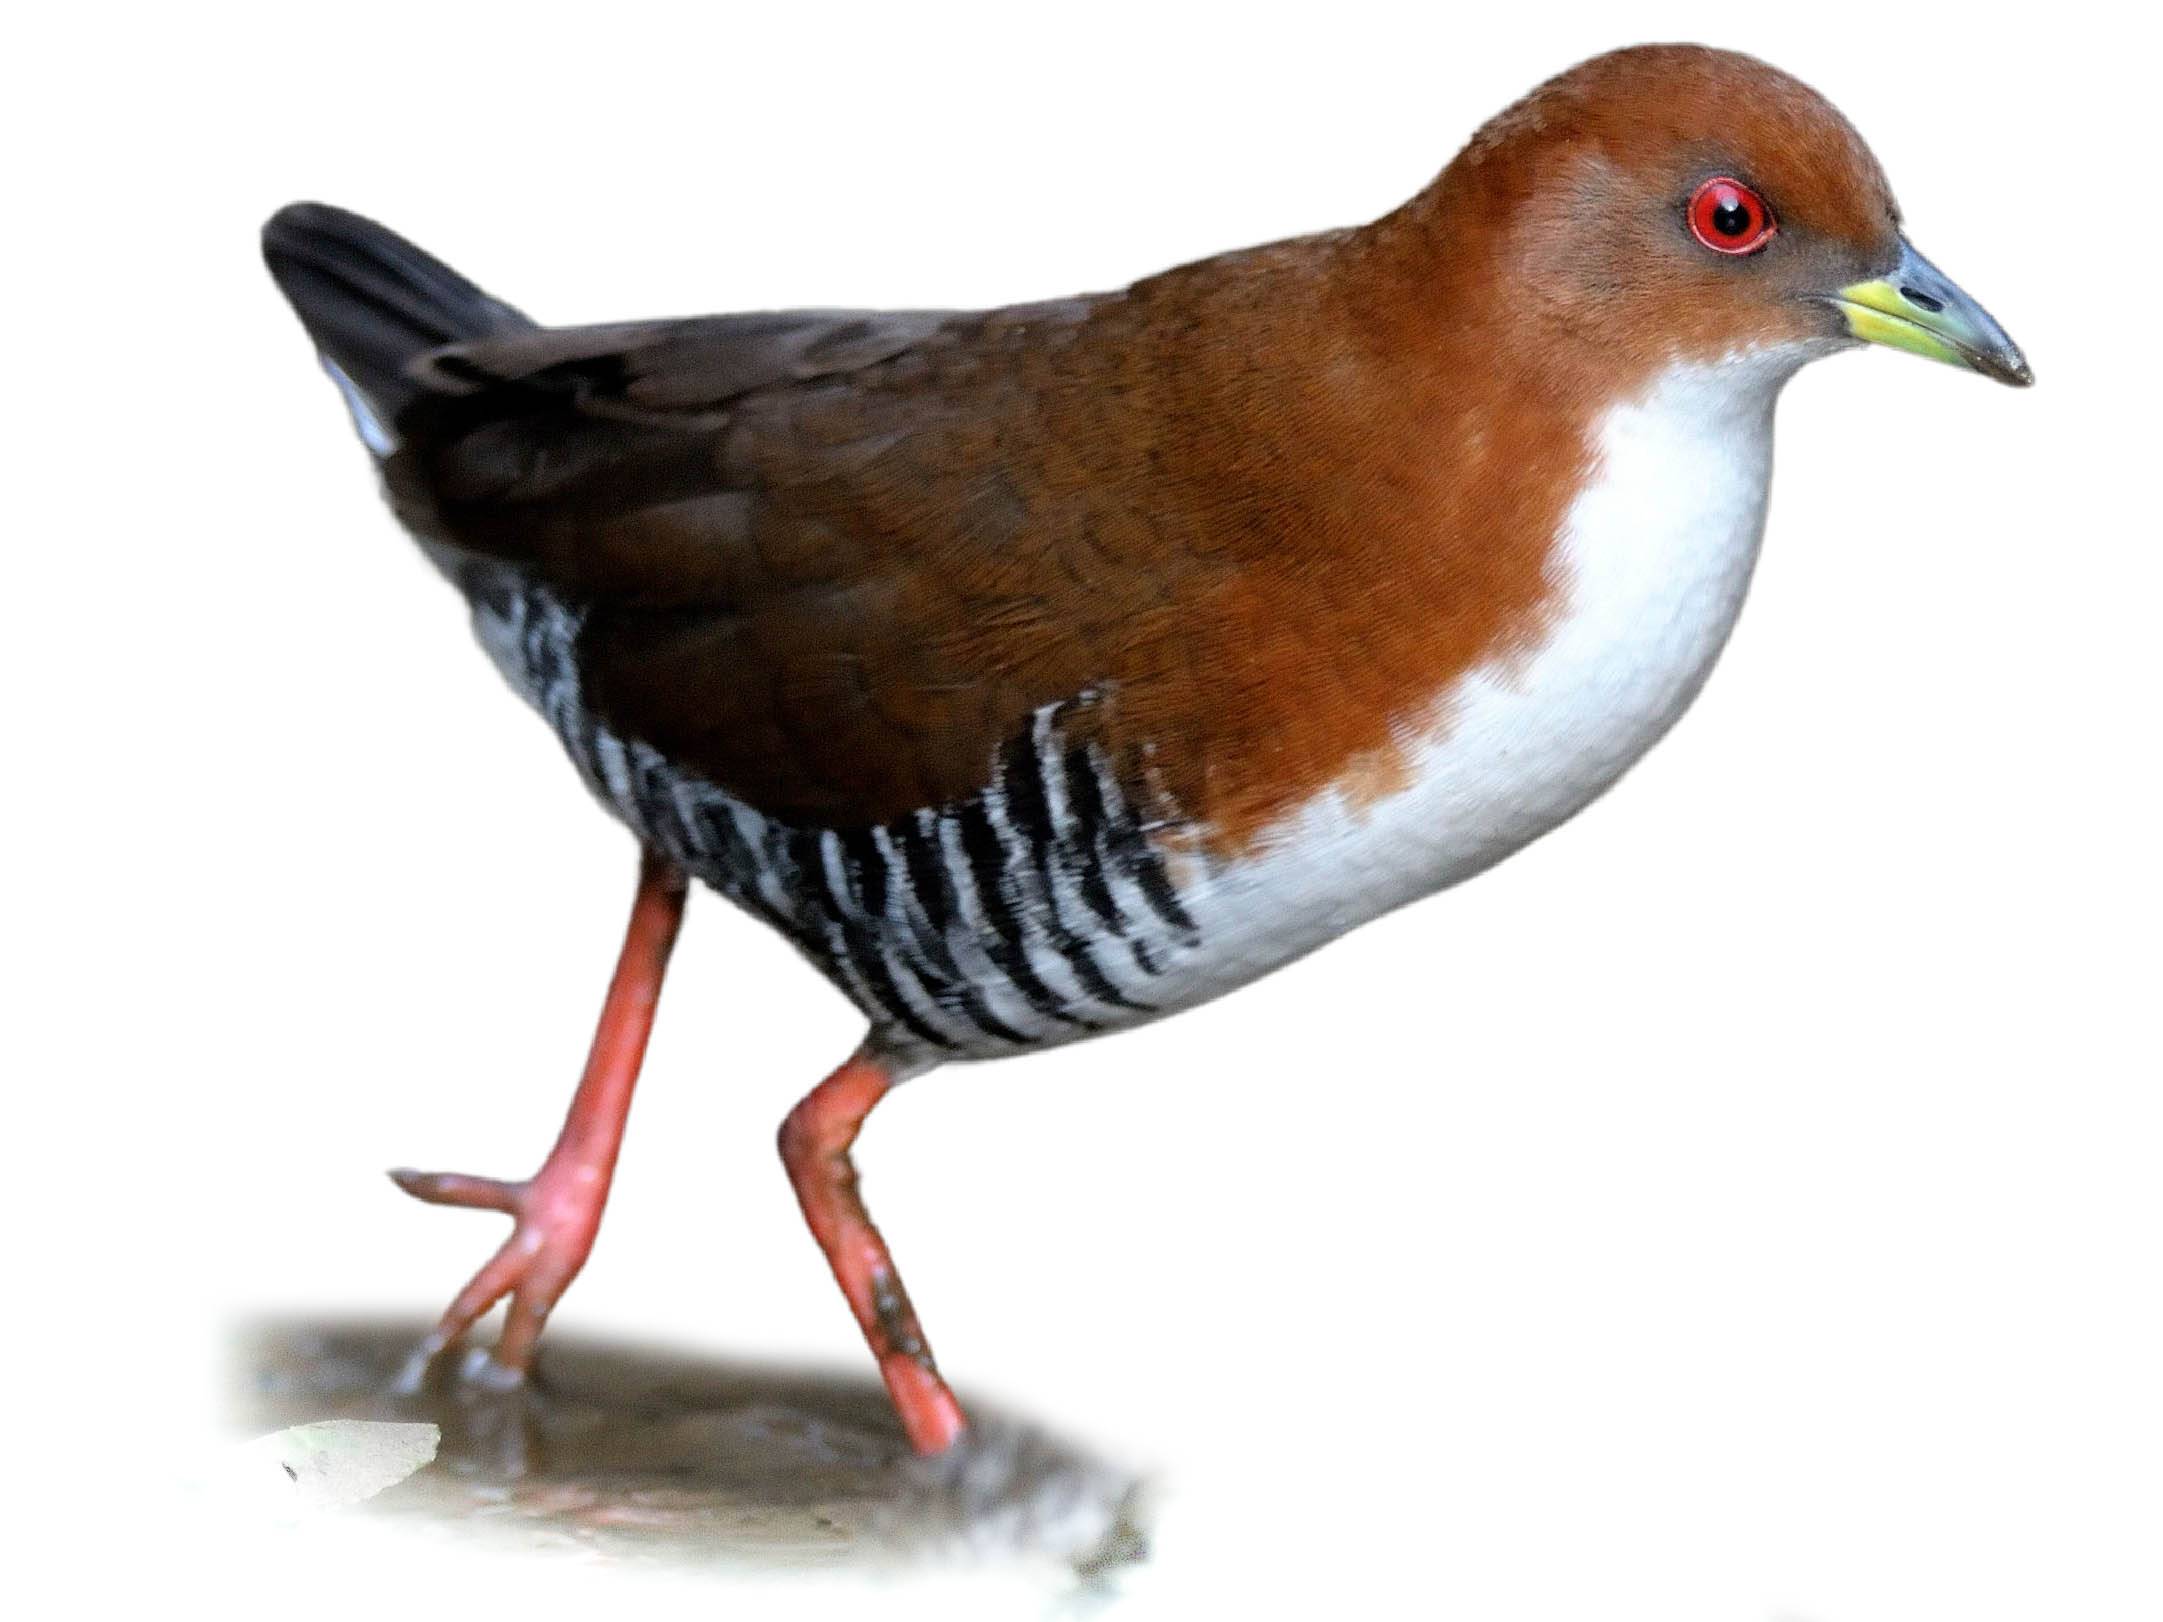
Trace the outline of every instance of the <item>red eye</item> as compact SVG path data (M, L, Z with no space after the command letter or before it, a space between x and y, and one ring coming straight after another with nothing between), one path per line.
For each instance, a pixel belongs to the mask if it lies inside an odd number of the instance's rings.
M1697 188L1688 205L1687 218L1692 233L1703 246L1720 254L1739 255L1751 253L1762 247L1778 229L1772 215L1758 194L1732 177L1719 176L1706 180Z

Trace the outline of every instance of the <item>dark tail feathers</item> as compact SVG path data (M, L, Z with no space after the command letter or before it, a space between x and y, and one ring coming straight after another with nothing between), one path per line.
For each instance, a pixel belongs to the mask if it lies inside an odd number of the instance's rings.
M320 203L296 203L279 210L265 225L262 241L266 264L347 396L363 438L380 456L392 449L391 425L420 390L405 371L415 357L444 345L535 325L521 313L495 299L402 237L359 215Z

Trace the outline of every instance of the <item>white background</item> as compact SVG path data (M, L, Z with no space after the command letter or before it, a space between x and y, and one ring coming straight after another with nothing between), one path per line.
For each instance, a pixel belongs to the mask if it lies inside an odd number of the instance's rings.
M1123 1604L1135 1615L1243 1614L1863 1622L2163 1616L2163 1182L2155 1052L2156 290L2144 22L2063 4L2003 17L1547 3L1536 7L646 7L86 7L11 31L7 489L9 1267L19 1489L47 1493L53 1444L111 1489L21 1567L103 1587L138 1583L124 1430L174 1450L210 1428L220 1339L245 1309L433 1311L494 1240L495 1224L403 1201L378 1174L397 1162L520 1175L544 1152L576 1073L629 900L633 853L470 644L459 608L375 504L365 458L255 256L261 217L303 195L376 213L543 320L804 305L980 305L1108 286L1208 251L1375 216L1426 182L1477 123L1547 74L1609 45L1683 36L1755 50L1827 91L1876 145L1921 249L2001 316L2041 380L2025 395L1882 350L1812 367L1784 401L1771 529L1752 607L1699 707L1612 797L1499 870L1204 1010L1114 1041L925 1079L881 1109L860 1150L870 1194L954 1383L1159 1471L1169 1490L1156 1560ZM774 1124L858 1034L841 1000L761 929L706 896L693 904L599 1249L558 1323L740 1355L868 1367L774 1158ZM485 1581L549 1614L554 1576L493 1569Z

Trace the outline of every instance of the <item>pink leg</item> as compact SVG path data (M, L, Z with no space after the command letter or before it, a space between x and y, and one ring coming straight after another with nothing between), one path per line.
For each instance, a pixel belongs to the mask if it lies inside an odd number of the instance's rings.
M430 1203L498 1211L514 1218L514 1233L461 1291L408 1363L407 1380L416 1381L430 1363L506 1295L511 1297L502 1333L484 1371L493 1383L514 1384L527 1373L545 1319L586 1261L601 1221L663 979L685 908L684 875L656 856L644 855L631 920L584 1071L561 1132L542 1168L528 1180L513 1182L456 1174L395 1170L389 1175L408 1194Z
M860 1056L849 1061L806 1096L787 1117L780 1131L780 1150L808 1224L826 1256L876 1359L906 1434L918 1453L937 1454L957 1440L965 1424L959 1405L939 1375L888 1249L864 1207L849 1152L868 1113L893 1085L891 1073L876 1060Z

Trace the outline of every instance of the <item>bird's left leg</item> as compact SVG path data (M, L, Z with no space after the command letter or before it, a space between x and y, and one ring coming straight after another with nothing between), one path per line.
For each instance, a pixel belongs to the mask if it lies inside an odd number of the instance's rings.
M456 1174L396 1170L390 1174L402 1189L425 1202L503 1212L516 1222L512 1235L461 1291L407 1364L403 1383L416 1384L430 1363L506 1295L512 1298L493 1354L476 1368L489 1383L514 1384L525 1375L549 1312L586 1262L600 1223L667 964L681 923L687 884L681 871L649 852L642 859L638 889L624 942L580 1083L558 1138L541 1169L529 1179L514 1182Z
M965 1426L962 1410L938 1371L888 1249L865 1208L850 1151L867 1115L894 1085L894 1071L867 1051L850 1060L802 1099L786 1118L779 1134L779 1149L805 1216L875 1356L904 1430L917 1453L941 1453L959 1438Z

